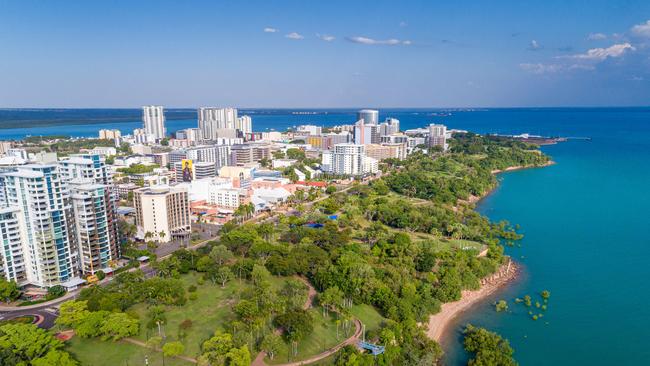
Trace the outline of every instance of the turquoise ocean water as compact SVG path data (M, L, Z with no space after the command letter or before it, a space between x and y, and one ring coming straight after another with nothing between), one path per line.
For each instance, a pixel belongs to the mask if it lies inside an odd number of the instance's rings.
M468 358L462 349L460 331L463 325L469 322L494 330L509 339L515 350L515 356L521 365L650 365L650 348L647 344L650 333L650 257L650 108L565 109L515 109L452 111L450 115L440 116L440 110L382 110L381 117L399 117L403 129L417 127L432 123L445 123L450 127L485 133L514 133L590 137L591 141L575 140L542 148L558 163L554 166L502 174L500 187L478 205L480 212L495 220L506 219L521 226L525 235L520 247L508 248L507 253L524 265L524 272L518 281L459 317L444 345L447 350L446 364L463 365ZM254 130L281 129L303 123L329 125L354 122L354 110L333 110L311 115L295 115L285 111L253 114ZM14 129L0 129L0 139L19 138L27 134L68 134L76 136L95 136L100 128L119 128L126 132L142 125L136 119L130 122L78 125L64 125ZM545 316L537 321L531 320L523 306L514 303L513 298L529 294L534 297L545 288L552 293ZM196 126L196 119L168 120L168 131ZM498 299L508 299L511 313L496 313L490 303ZM3 122L3 114L0 110L0 128ZM102 120L98 113L94 120Z

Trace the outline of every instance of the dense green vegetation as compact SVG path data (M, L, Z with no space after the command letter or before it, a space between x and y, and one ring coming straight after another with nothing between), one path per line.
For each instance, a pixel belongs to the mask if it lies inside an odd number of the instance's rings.
M408 197L414 197L433 201L438 203L455 204L457 200L466 200L472 195L478 197L496 185L496 179L492 172L514 166L539 166L548 162L548 157L542 154L534 146L500 137L484 136L469 134L457 134L451 142L451 153L440 156L433 156L420 153L411 155L404 161L391 162L401 168L398 172L387 177L386 182L391 189L398 193Z
M142 164L132 164L131 166L123 168L118 168L117 171L128 175L148 173L154 172L152 171L155 169L160 167L156 164L150 164L146 165Z
M517 364L513 358L514 351L510 346L508 341L504 339L497 334L482 328L478 328L468 324L464 331L464 348L469 352L473 354L473 358L468 363L469 366L515 366Z
M11 323L13 324L5 324L0 326L0 364L6 366L75 366L79 363L71 357L68 353L63 350L63 343L57 339L50 333L32 324Z
M50 136L31 136L24 139L25 146L24 147L30 150L42 151L55 152L60 156L65 156L71 154L77 153L82 149L92 149L96 147L105 147L114 146L114 141L109 139L90 139L80 138L72 139L68 136L58 135L54 135ZM54 140L56 142L49 143Z

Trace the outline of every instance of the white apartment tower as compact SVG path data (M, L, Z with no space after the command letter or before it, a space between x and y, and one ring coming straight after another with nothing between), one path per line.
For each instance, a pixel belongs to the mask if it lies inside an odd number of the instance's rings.
M439 146L442 147L443 151L446 151L448 147L446 139L447 130L445 125L437 124L430 124L428 128L429 132L428 143L429 147Z
M208 140L214 140L218 138L220 130L228 129L235 130L238 117L237 114L237 109L233 108L224 108L202 107L198 109L198 127L202 132L203 139Z
M162 106L143 106L143 119L145 133L153 136L156 140L160 140L165 138L166 134L165 121L164 110Z
M68 285L78 280L77 253L73 213L67 188L56 164L31 164L17 167L15 171L0 173L0 188L3 192L1 206L4 207L0 216L0 227L12 228L13 236L8 243L3 243L6 249L7 244L14 250L10 255L13 269L9 269L5 263L4 273L18 278L20 272L24 272L24 283L28 283L41 287L50 287L56 285ZM16 256L18 239L22 245L22 256ZM6 252L2 254L4 261L9 257Z
M109 267L112 261L116 261L119 257L119 249L117 225L117 218L111 186L94 183L90 180L76 179L68 183L75 217L75 223L79 253L79 266L83 274L94 274L98 271Z
M361 175L364 173L365 145L347 144L339 144L334 146L331 157L331 170L334 174L343 175Z
M7 206L0 209L0 277L4 277L6 280L15 282L21 286L28 283L28 273L26 253L26 244L25 240L27 237L24 216L19 206Z
M70 181L74 179L86 179L90 180L94 183L108 185L113 184L112 175L110 171L99 154L75 154L64 160L59 161L60 171L61 175L66 181Z
M247 134L252 133L252 120L250 116L244 115L245 116L238 117L236 121L235 128L236 129L240 131L244 134Z

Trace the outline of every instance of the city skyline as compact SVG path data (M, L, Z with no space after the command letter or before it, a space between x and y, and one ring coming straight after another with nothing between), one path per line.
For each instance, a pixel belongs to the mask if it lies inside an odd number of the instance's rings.
M648 60L650 41L649 4L638 0L616 5L605 1L591 2L588 8L578 1L525 4L503 1L496 4L405 2L344 3L340 2L283 2L211 3L195 1L186 3L162 2L63 3L7 2L0 3L0 44L6 52L0 63L0 108L57 108L134 108L155 103L169 108L195 106L233 106L247 108L344 108L368 106L392 108L607 106L648 106L650 69Z

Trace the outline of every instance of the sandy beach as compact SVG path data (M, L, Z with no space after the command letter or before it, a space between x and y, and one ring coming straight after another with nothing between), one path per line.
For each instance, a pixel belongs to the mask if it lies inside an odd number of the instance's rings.
M519 271L519 267L513 260L504 265L494 274L482 280L480 289L476 290L468 290L462 291L461 299L457 301L443 304L440 312L430 317L428 325L427 336L435 341L440 342L447 331L447 329L454 319L458 315L480 301L487 297L506 284L517 278Z

